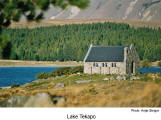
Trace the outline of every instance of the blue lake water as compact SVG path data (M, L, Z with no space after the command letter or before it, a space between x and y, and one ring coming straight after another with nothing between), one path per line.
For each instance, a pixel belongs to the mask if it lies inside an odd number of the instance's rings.
M21 85L25 84L26 83L32 82L32 81L36 80L35 75L40 73L43 72L47 72L47 73L57 69L59 67L0 67L0 87L2 87L9 86L15 83L17 83ZM152 67L154 68L141 68L140 71L142 73L148 73L146 72L153 73L160 72L161 74L161 68L157 67Z
M32 81L36 80L35 76L37 75L35 74L38 74L42 72L47 72L47 73L57 69L57 67L0 67L0 87L10 86L11 85L15 83L17 83L21 85L25 84L26 83L32 82Z
M149 68L142 68L141 67L140 72L144 74L145 73L157 73L157 72L161 73L161 67L153 67Z

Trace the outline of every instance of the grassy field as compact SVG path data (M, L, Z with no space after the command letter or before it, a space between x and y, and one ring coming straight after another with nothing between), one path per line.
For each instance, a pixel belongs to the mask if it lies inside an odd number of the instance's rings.
M1 88L0 91L0 101L7 99L12 96L17 95L25 95L30 96L34 95L38 93L46 92L50 94L52 96L62 96L66 98L66 101L61 104L58 104L54 106L57 107L161 107L161 76L158 74L136 75L141 79L137 80L130 80L130 76L126 76L128 80L115 80L117 76L118 75L96 75L76 74L71 74L73 75L68 75L56 77L55 78L43 79L32 82L16 88ZM64 84L64 87L60 88L55 88L53 87L59 84ZM77 83L77 81L85 81L87 80L92 82L86 83ZM106 80L111 78L112 76L113 80Z
M110 22L119 23L126 23L136 28L141 27L159 28L161 28L161 22L159 21L150 22L135 20L127 20L111 19L69 19L67 20L43 20L40 22L39 23L33 22L22 21L18 22L12 22L12 25L11 23L10 28L31 28L42 27L46 26L61 25L75 24L79 24L98 23Z
M66 62L60 62L56 61L58 62L48 61L30 61L16 60L0 60L0 66L7 67L22 67L20 66L25 67L25 66L27 67L42 66L78 66L83 65L83 62L68 61Z

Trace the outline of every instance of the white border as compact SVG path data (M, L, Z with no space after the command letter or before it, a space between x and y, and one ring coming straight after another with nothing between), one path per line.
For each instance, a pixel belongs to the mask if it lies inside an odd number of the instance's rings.
M67 116L74 115L84 114L85 115L96 115L96 118L91 120L161 120L161 108L0 108L0 116L1 120L75 120L77 119L68 119ZM151 110L149 109L158 110L160 111L158 112L141 112L142 109L143 110ZM139 110L140 112L132 112L132 109ZM82 119L78 118L77 120L88 120L90 119Z

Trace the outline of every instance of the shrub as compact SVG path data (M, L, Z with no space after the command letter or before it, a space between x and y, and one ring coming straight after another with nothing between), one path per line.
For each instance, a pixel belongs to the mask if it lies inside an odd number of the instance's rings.
M141 66L144 68L148 68L151 67L151 62L150 64L149 60L146 59L141 62Z
M98 93L94 88L90 88L89 91L90 93L94 95L98 94Z
M72 74L80 72L81 73L83 73L83 66L77 66L79 67L75 67L71 69L71 72Z
M12 83L11 88L15 88L21 86L17 83L14 84L13 85Z
M80 66L76 67L72 67L74 68L70 67L62 67L55 70L49 73L46 73L44 72L40 74L37 74L36 77L38 79L46 79L50 77L54 77L59 76L72 74L79 73L77 72L83 73L83 66Z
M47 79L48 78L48 74L46 72L42 72L42 73L36 75L36 78L39 79Z
M155 79L155 83L158 83L156 84L161 83L161 79Z
M54 76L57 76L66 75L70 73L71 68L69 67L62 67L64 68L59 68L52 72L53 77Z
M159 67L161 67L161 61L159 61L158 64Z

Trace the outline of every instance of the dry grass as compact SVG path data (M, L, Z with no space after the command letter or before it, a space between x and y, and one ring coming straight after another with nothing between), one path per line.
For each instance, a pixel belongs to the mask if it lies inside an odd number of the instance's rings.
M67 89L49 90L50 94L54 95L65 96L67 99L66 103L62 106L60 107L160 107L161 105L161 86L158 85L154 83L146 83L138 82L128 83L127 81L121 82L116 82L109 84L108 82L107 84L103 83L92 83L88 85L75 85L65 88Z
M160 27L161 29L161 22L159 21L151 21L149 22L137 20L127 20L111 19L73 19L63 20L60 19L56 20L42 20L42 21L38 23L34 22L20 21L22 22L13 22L10 26L10 28L27 28L25 27L31 28L42 27L47 26L60 25L75 24L81 24L96 23L112 22L119 23L126 23L130 25L130 26L134 26L136 28L140 27L144 27L145 25L145 27L158 28Z
M161 82L156 83L155 80L158 79L161 81L161 77L159 76L160 78L156 77L154 79L154 76L158 76L153 74L150 74L146 75L140 75L141 79L141 80L131 80L117 81L119 80L105 81L103 79L111 76L107 75L75 75L65 76L43 80L39 80L25 85L17 88L4 88L0 90L0 101L1 101L10 97L10 96L17 95L25 95L29 96L34 95L38 93L47 92L51 95L54 96L63 96L66 98L66 102L57 105L57 107L161 107ZM94 80L92 81L94 82L77 84L75 81L78 80L88 80L90 79ZM61 83L65 83L66 82L67 83L64 88L60 88L54 89L53 87L57 84Z

